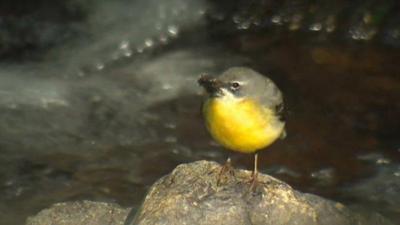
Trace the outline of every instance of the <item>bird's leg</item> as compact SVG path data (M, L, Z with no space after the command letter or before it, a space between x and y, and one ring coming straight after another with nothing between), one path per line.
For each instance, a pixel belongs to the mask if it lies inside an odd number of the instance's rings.
M258 183L257 177L258 175L258 153L255 153L254 158L254 168L251 178L250 182L251 182L250 190L253 191L254 191Z
M230 176L235 176L234 168L232 166L231 160L229 156L225 163L222 167L219 173L217 181L217 186L219 186L221 182L223 176L228 172Z

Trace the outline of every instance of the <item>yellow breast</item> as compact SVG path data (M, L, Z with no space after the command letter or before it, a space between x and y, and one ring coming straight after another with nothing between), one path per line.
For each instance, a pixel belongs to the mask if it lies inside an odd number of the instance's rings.
M273 111L256 103L255 101L251 100L237 99L230 97L224 97L220 98L212 98L207 100L203 107L203 112L205 119L207 128L215 140L228 149L245 153L251 153L261 149L269 145L279 137L283 131L284 127L284 123L278 120Z

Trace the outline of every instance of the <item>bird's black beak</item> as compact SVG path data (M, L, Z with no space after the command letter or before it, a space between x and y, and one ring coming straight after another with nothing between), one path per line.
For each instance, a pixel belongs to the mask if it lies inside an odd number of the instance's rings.
M208 75L201 75L201 76L198 81L199 85L200 85L206 90L208 94L213 95L213 96L218 95L219 92L220 94L220 89L222 86L220 81Z

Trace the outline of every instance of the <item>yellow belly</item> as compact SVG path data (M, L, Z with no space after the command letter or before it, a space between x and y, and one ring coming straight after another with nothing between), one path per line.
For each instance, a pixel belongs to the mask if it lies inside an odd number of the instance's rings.
M251 153L261 149L273 143L281 134L284 128L284 123L278 120L273 111L264 107L258 105L255 101L249 100L239 100L226 97L222 98L213 98L206 101L203 107L203 112L205 119L206 125L213 138L223 146L231 150L246 153Z

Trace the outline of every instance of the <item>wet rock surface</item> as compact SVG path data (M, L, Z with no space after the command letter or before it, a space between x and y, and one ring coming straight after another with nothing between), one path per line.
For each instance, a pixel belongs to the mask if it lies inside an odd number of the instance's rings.
M133 211L128 218L129 209L115 204L86 201L69 202L56 204L48 209L43 210L36 215L27 219L26 225L45 225L49 224L66 225L88 225L117 224L134 225L179 224L194 224L209 225L213 224L242 225L294 224L299 225L305 224L310 225L316 224L327 225L351 225L360 224L365 225L374 224L387 225L391 224L382 216L373 212L360 211L356 212L340 203L332 201L310 194L302 193L293 189L287 184L268 175L259 174L259 183L254 190L250 189L251 185L250 181L251 171L239 170L219 176L221 168L219 164L207 161L199 161L192 163L179 165L173 172L157 181L151 188L143 204L134 217Z
M308 225L319 224L330 225L347 224L351 225L358 224L392 224L377 213L355 212L340 203L324 199L315 195L302 193L293 189L288 185L270 176L259 174L259 184L254 191L250 190L250 182L251 171L235 170L234 176L228 173L219 178L220 184L217 184L221 166L215 163L206 161L198 161L193 163L180 165L169 175L162 178L152 186L141 208L137 213L136 218L127 224L149 225L164 224L217 224L248 225L287 224Z
M124 209L119 206L115 204L97 202L85 201L81 201L77 202L73 202L59 203L54 205L50 208L42 211L35 216L27 219L26 225L107 225L111 224L116 225L122 225L127 214L130 209Z

